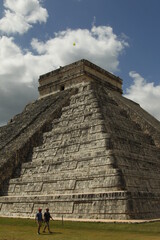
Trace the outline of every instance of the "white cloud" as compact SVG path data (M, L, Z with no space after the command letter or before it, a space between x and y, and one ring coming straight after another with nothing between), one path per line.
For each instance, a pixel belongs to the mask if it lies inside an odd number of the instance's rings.
M47 10L41 6L40 1L41 0L4 0L4 6L6 9L4 12L4 16L0 21L0 31L3 33L12 34L17 33L22 34L28 31L32 26L34 24L38 22L46 22L48 15Z
M110 71L117 71L119 63L119 56L124 50L126 46L128 46L127 42L118 39L118 38L113 32L112 28L103 26L99 27L94 26L91 30L83 29L72 30L70 29L56 33L54 37L45 42L42 42L37 39L32 39L31 44L33 51L24 51L14 42L14 38L4 36L0 38L0 63L1 61L0 76L1 85L0 92L0 116L3 116L3 122L13 115L14 108L9 107L15 103L16 103L15 112L20 112L26 103L36 97L37 99L37 90L38 76L52 70L83 58L87 59L104 68ZM20 99L20 103L18 105L16 99ZM75 47L73 44L75 41Z
M112 28L104 26L97 27L93 26L91 30L85 29L79 29L75 30L67 29L66 31L62 31L55 34L55 37L51 39L46 42L41 42L37 39L33 39L31 44L34 50L36 50L38 54L41 54L50 61L52 62L52 66L56 67L60 65L64 65L82 58L85 58L101 66L102 67L111 71L117 71L119 63L119 55L122 53L126 46L128 46L127 42L118 39L118 38L113 32ZM72 44L75 43L75 46Z
M131 71L129 74L132 79L133 79L133 83L127 90L125 95L124 96L140 104L142 108L149 112L154 116L160 120L160 109L159 105L160 101L160 85L155 86L153 82L148 83L141 75L134 71Z

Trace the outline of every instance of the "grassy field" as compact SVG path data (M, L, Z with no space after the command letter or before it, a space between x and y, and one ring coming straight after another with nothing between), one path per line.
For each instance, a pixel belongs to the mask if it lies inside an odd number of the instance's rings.
M44 233L37 235L37 227L35 221L30 219L20 219L0 218L0 240L36 240L40 239L49 240L53 239L56 240L107 240L105 239L112 240L160 240L160 222L155 223L133 224L108 223L94 223L72 222L64 222L63 226L61 221L51 221L50 227L53 232L52 234Z

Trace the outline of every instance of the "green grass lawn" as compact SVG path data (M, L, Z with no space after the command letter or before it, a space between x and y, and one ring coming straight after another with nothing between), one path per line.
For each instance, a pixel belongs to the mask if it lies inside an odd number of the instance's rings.
M39 239L50 240L52 239L57 240L107 240L105 239L112 240L160 240L160 222L155 223L133 224L108 223L92 223L76 222L72 222L64 221L63 226L61 221L50 221L51 230L54 232L51 234L46 233L37 235L37 226L34 220L28 219L18 219L4 218L0 218L0 240L35 240Z

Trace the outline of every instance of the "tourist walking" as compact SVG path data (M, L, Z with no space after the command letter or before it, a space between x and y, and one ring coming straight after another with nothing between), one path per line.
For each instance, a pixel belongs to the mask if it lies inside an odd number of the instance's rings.
M38 229L37 234L40 234L40 229L42 225L43 219L42 214L42 210L43 209L39 208L37 214L36 212L36 216L35 220L37 221Z
M47 208L45 213L44 214L44 221L45 223L43 232L45 232L46 228L48 228L48 232L51 233L52 233L50 230L49 222L51 218L53 220L52 216L50 215L49 208Z

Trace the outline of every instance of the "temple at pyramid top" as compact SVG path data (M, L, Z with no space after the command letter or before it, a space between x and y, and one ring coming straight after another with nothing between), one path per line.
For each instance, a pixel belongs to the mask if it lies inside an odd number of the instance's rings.
M86 81L86 82L91 81L96 81L104 85L111 90L118 91L116 92L122 93L122 79L101 68L98 66L88 61L88 60L83 59L73 63L57 69L40 76L39 81L39 89L40 97L43 97L50 94L56 93L65 89L71 88L76 84Z

